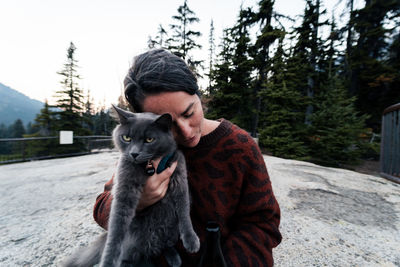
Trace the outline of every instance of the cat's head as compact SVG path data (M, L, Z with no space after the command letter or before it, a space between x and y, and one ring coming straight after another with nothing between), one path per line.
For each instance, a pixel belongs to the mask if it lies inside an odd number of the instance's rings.
M137 164L145 163L149 160L154 159L173 153L176 149L176 144L171 131L172 125L172 118L170 114L157 115L152 113L133 113L119 108L113 105L113 107L117 115L116 117L120 124L113 130L113 139L115 146L119 149L123 156Z

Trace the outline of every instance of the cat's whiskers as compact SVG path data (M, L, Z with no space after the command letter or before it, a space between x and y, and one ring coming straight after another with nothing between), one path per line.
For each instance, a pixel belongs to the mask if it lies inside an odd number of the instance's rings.
M142 163L147 162L152 159L153 155L151 154L144 154L142 155L142 154L136 157L136 161L139 163Z

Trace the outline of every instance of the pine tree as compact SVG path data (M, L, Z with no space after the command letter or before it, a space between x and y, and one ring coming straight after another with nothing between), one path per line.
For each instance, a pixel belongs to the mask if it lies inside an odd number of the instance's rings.
M56 131L55 129L57 121L56 118L56 113L51 110L51 108L46 98L44 106L36 117L34 121L33 128L37 130L29 134L25 135L25 137L47 137L56 135ZM29 152L27 156L32 157L37 157L53 155L57 154L57 151L59 146L58 139L46 139L42 140L37 140L32 142L28 142L26 151Z
M22 138L23 136L26 132L25 128L21 119L18 119L9 127L11 135L11 138Z
M393 41L389 49L389 54L386 63L389 68L392 81L391 81L389 86L390 88L386 95L385 93L384 102L388 105L398 103L400 103L400 94L398 88L400 88L400 19L399 19L396 27L397 29L392 36Z
M0 142L0 156L3 155L7 155L11 153L12 146L11 145L9 142ZM9 131L8 127L3 123L1 123L0 126L0 138L10 138Z
M209 103L211 109L210 118L223 117L230 120L245 129L250 129L253 109L252 111L252 73L253 69L252 60L249 55L250 43L250 37L249 29L250 23L248 14L252 11L250 9L244 10L242 9L239 14L238 20L232 28L226 30L225 39L225 43L220 55L221 61L216 67L214 71L214 75L216 83L216 89Z
M77 61L75 58L75 52L76 48L72 41L67 51L67 61L64 65L63 70L56 73L62 76L62 80L60 82L63 88L63 91L57 91L57 107L62 109L71 113L78 114L82 112L83 108L83 93L78 84L77 80L81 79L77 72Z
M13 124L9 126L9 131L8 129L11 138L23 138L26 132L25 128L21 119L17 119ZM21 153L22 150L23 152L23 146L25 145L22 141L21 143L17 142L14 142L9 146L13 154L17 154Z
M82 126L83 130L82 131L83 135L92 135L93 133L93 118L94 114L93 99L90 94L90 90L88 90L86 96L86 100L84 104L84 112L82 115Z
M394 29L388 26L388 19L393 16L398 16L400 5L399 1L395 0L366 0L364 8L355 11L353 23L354 29L358 35L355 46L352 47L351 64L352 74L350 92L357 97L356 106L363 114L371 114L367 122L369 127L373 127L375 131L380 131L381 114L386 107L399 101L399 97L392 98L392 96L398 96L398 89L390 86L394 81L396 74L386 63L384 58L387 58L389 46L388 38Z
M226 98L228 96L228 92L231 91L231 80L234 73L232 67L233 41L230 35L230 29L226 29L223 31L223 35L221 44L219 45L221 50L213 67L213 72L211 73L210 80L212 80L214 84L214 88L213 92L206 101L207 103L207 110L206 117L210 119L216 119L224 117L229 118L226 114L230 114L230 109L232 108ZM207 96L203 96L203 100L204 98Z
M151 35L148 36L147 47L150 49L152 49L156 47L156 41L153 39L152 39Z
M61 82L62 90L56 92L57 103L56 107L61 110L57 114L58 118L56 128L58 130L68 130L74 132L74 136L87 134L86 130L83 126L84 100L82 89L78 86L78 81L80 77L77 72L77 61L75 58L75 54L76 48L72 41L67 51L67 60L62 70L58 73L62 78ZM74 140L74 145L65 145L61 147L63 153L76 152L82 151L85 149L85 145L79 140Z
M32 134L40 130L39 129L39 128L36 127L35 124L34 124L31 122L29 122L26 127L26 134Z
M213 94L213 84L212 77L214 61L215 48L214 29L214 24L212 19L210 24L209 43L209 70L208 75L207 75L209 79L208 92L210 96Z
M170 24L170 27L173 32L171 37L168 40L169 45L168 48L170 51L179 56L188 63L193 72L199 75L199 68L203 69L202 64L203 60L194 60L192 53L195 49L200 49L202 46L195 40L202 34L198 31L192 30L191 25L200 21L198 17L196 17L195 12L190 9L187 3L187 0L184 0L184 4L178 7L178 14L171 17L177 23L173 24Z
M351 66L352 50L354 40L354 24L354 0L348 0L347 5L347 9L344 11L349 13L349 19L347 24L343 29L343 31L347 31L346 45L346 49L344 57L344 74L348 84L350 94L354 96L354 90L355 84L351 83L353 74Z
M231 34L235 43L232 59L232 65L234 73L231 80L232 88L230 94L234 94L236 99L236 110L233 114L234 116L232 120L245 129L249 131L251 127L251 121L254 111L252 107L254 97L252 80L253 64L252 58L250 56L251 41L250 36L251 17L252 13L251 9L249 9L240 11L238 20L235 26L231 30ZM231 103L231 105L235 105L235 103Z
M248 13L248 17L252 23L258 23L260 33L257 37L257 39L253 47L252 56L254 60L254 66L257 73L257 77L253 87L254 103L254 108L251 128L250 131L253 137L256 137L259 120L259 115L262 101L260 93L263 85L267 85L267 75L269 71L269 66L271 66L270 57L270 50L276 40L280 38L284 34L283 30L272 26L274 0L263 0L259 2L259 10L255 13Z
M321 95L323 90L322 82L327 80L329 61L329 52L318 34L319 27L328 23L319 21L319 17L326 11L320 11L320 1L307 0L302 24L294 30L294 35L297 39L295 45L291 48L288 59L284 62L280 61L283 56L282 39L272 62L271 74L269 79L265 83L261 93L263 100L263 117L260 122L262 128L259 142L274 154L284 157L305 159L310 152L310 139L314 134L311 128L313 122L312 118L318 104L321 99L316 97Z
M307 105L304 118L306 126L310 124L310 117L313 112L313 100L315 93L318 93L320 80L322 79L323 67L319 65L322 61L323 53L323 47L321 39L319 36L319 29L321 26L326 24L326 22L320 22L320 16L325 13L325 10L321 11L320 8L320 0L307 0L302 23L299 27L295 28L294 35L297 39L295 46L293 48L291 57L289 59L289 65L293 72L293 78L298 81L296 87L301 93L303 95L307 97Z
M307 77L307 96L312 99L316 90L317 90L318 83L317 79L318 79L316 72L317 72L317 59L319 43L318 32L320 26L319 22L320 12L320 0L316 0L316 2L311 1L307 1L308 7L308 14L304 18L304 22L310 23L309 24L311 31L309 34L308 45L309 50L310 48L309 59L310 66L312 71ZM309 116L313 113L313 105L311 100L310 103L307 107L305 120L306 124L309 124L310 122Z
M44 106L40 111L40 113L36 115L34 126L36 128L38 128L38 133L37 131L38 136L51 136L56 134L55 132L56 122L55 113L51 111L51 109L48 103L47 99L46 98Z
M354 105L355 98L348 97L346 88L341 80L336 77L331 77L328 81L327 85L329 90L325 90L316 97L317 101L315 106L316 110L311 117L312 125L309 131L313 133L310 140L310 145L311 153L314 162L325 165L334 166L339 166L350 163L355 164L360 157L362 145L360 137L365 131L365 124L366 115L361 116L358 114Z
M303 97L300 92L294 89L294 86L287 86L287 79L289 82L290 74L287 68L286 56L284 52L283 43L284 35L279 38L279 45L275 54L271 61L271 77L263 83L263 88L260 94L263 100L260 112L260 144L275 156L287 158L301 159L303 160L308 159L308 150L302 139L305 134L303 129L304 105Z
M6 138L10 137L8 135L8 130L7 126L3 123L1 123L0 126L0 138Z
M56 73L62 76L61 84L63 88L62 90L56 92L57 103L56 107L62 110L58 113L59 117L58 128L60 130L71 130L76 131L75 134L79 134L82 130L81 123L81 115L84 111L83 94L82 89L79 88L78 81L80 77L77 73L77 61L75 58L75 52L76 48L72 41L67 51L67 61L64 65L62 71Z
M360 156L362 143L360 137L365 131L365 122L366 116L359 116L354 104L355 102L355 97L349 97L344 82L339 76L338 56L337 48L339 36L337 33L335 22L333 17L331 25L331 31L328 41L329 42L326 60L327 77L326 81L321 81L320 89L315 97L314 105L315 109L313 113L310 117L311 125L309 129L310 133L310 153L313 161L321 164L333 166L338 166L349 163L355 163Z
M28 123L26 127L26 134L31 134L32 132L32 122L28 122Z
M316 58L314 52L317 48L322 43L317 39L313 39L313 34L318 33L314 28L316 18L320 17L315 14L317 9L315 4L310 0L308 0L304 11L303 20L300 26L295 28L291 38L296 40L294 46L290 48L290 52L286 62L286 68L285 83L288 90L297 92L296 94L302 97L301 105L300 103L296 105L296 112L303 113L302 117L297 113L296 119L297 121L296 128L304 130L296 133L302 142L307 142L307 128L310 123L310 119L309 118L313 108L313 95L318 85L316 68L315 63Z
M213 67L213 71L211 75L211 78L216 85L215 88L217 90L221 90L221 88L225 88L228 86L231 79L233 75L232 66L233 42L233 40L230 34L230 29L225 29L223 32L222 41L220 45L220 52Z
M167 40L168 35L167 32L162 25L163 24L159 24L159 26L157 34L155 38L153 40L151 36L149 36L148 43L148 48L152 49L155 48L165 48L169 46L168 39Z
M115 127L117 123L116 122L111 116L110 114L110 110L106 110L104 106L102 106L99 111L95 113L94 120L94 134L96 135L100 135L111 136L112 132L112 131Z

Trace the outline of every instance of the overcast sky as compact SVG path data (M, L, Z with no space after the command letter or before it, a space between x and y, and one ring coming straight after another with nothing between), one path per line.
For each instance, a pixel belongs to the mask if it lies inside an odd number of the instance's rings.
M166 28L172 22L171 17L177 13L177 8L183 4L183 0L23 0L0 0L0 82L27 95L32 98L43 101L47 98L51 102L56 90L60 89L60 77L56 72L61 70L66 60L66 52L70 42L74 42L81 78L81 88L85 91L89 89L97 105L105 99L106 104L115 103L122 89L122 81L134 56L146 50L149 35L155 35L159 24L163 24ZM194 29L201 31L203 35L199 40L203 47L200 57L207 57L209 28L211 19L214 20L216 43L219 44L222 29L232 26L235 22L241 4L256 7L257 0L189 0L188 5L200 19L200 23L194 26ZM294 18L304 12L305 0L275 0L275 9L279 12ZM337 1L326 2L329 13Z

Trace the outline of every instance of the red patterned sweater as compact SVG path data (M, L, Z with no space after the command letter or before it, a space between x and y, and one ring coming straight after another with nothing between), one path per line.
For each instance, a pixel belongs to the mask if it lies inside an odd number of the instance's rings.
M228 266L273 266L272 248L276 247L281 241L281 235L279 230L280 216L280 209L272 190L271 184L261 152L256 144L247 132L226 120L222 120L217 129L202 138L197 146L193 148L180 148L185 156L187 165L189 185L192 198L191 215L193 226L203 243L207 221L218 221L221 227L222 248ZM94 218L99 225L106 229L112 199L111 192L113 178L105 184L104 192L97 197L94 209ZM197 260L198 255L188 255L184 250L182 245L178 243L178 249L183 261L183 266L192 266Z

